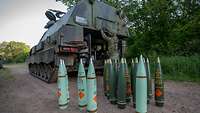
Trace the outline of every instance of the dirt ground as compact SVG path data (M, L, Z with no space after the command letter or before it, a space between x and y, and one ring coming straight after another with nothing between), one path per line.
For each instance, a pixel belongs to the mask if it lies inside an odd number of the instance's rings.
M7 75L2 75L0 72L0 113L80 113L78 107L78 102L76 81L76 77L70 77L69 89L70 91L70 104L66 110L62 110L58 109L57 98L55 93L57 88L57 84L48 84L40 80L29 75L26 65L21 64L19 65L10 65L5 67L10 69L10 73ZM160 108L161 107L156 107L154 103L154 99L152 99L150 105L148 105L148 113L200 113L200 85L198 84L185 82L181 82L165 81L165 103L164 107ZM131 113L129 112L135 113L135 109L132 107L132 103L127 105L126 109L122 110L117 108L117 106L111 105L104 95L103 90L103 80L101 76L99 76L97 81L98 83L98 113ZM8 75L10 77L4 77Z

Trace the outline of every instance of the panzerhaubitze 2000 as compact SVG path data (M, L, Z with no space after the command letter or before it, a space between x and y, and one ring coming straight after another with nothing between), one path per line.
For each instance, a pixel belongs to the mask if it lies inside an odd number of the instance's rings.
M80 58L83 59L83 63L88 66L90 57L93 59L95 68L97 72L101 72L103 68L104 60L109 58L113 59L117 59L123 56L125 51L126 45L126 39L129 35L127 25L127 19L123 12L112 7L108 5L101 1L93 0L82 0L72 7L67 13L55 10L48 10L45 14L49 20L45 27L47 30L42 37L38 44L31 48L30 54L27 61L28 63L30 74L48 83L56 82L57 78L57 72L59 64L59 60L63 59L67 68L69 72L77 72L78 64Z

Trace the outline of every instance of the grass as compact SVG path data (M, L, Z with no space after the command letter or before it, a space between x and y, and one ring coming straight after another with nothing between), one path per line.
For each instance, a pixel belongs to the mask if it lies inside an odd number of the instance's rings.
M14 80L14 78L11 74L9 69L7 68L2 68L4 69L0 69L0 79L9 80Z
M171 57L164 56L160 57L162 70L162 71L164 75L163 76L165 80L183 81L194 82L200 83L200 56L192 56L188 57L182 56L175 56ZM155 62L151 62L151 69L154 73L155 67Z
M176 76L178 75L168 75L166 74L163 76L164 80L168 80L179 81L194 82L199 83L200 85L200 77L189 75L184 74L180 75Z

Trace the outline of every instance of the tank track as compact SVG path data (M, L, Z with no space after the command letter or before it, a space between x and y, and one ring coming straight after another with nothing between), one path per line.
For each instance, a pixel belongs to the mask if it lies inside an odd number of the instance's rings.
M58 68L54 66L53 66L50 64L29 64L29 72L31 75L40 79L43 81L47 82L48 83L53 83L57 81Z

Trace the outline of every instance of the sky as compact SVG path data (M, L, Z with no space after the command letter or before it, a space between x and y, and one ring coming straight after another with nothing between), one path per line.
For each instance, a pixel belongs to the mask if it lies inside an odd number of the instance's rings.
M49 9L53 9L60 10L65 12L67 11L67 7L60 2L56 2L56 0L0 0L0 43L4 41L16 41L23 42L25 43L31 47L37 44L45 31L44 27L48 21L44 13Z

